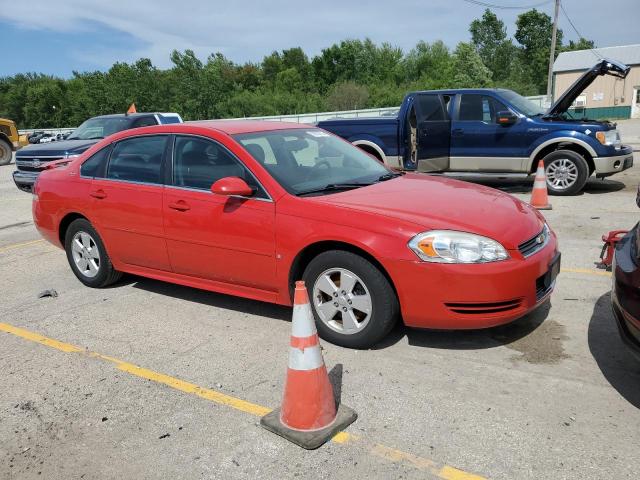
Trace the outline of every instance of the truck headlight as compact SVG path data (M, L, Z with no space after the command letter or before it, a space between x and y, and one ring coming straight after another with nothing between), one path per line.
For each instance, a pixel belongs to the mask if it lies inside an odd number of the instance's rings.
M418 234L411 239L408 244L409 248L423 261L441 263L485 263L499 261L509 258L509 254L501 244L490 238L463 232L444 230L435 230Z
M621 143L621 139L618 130L613 129L615 130L601 131L596 132L596 138L601 144L606 145L610 145L619 146Z

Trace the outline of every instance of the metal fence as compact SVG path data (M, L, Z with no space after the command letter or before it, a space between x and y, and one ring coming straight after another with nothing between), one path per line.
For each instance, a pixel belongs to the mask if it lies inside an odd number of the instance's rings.
M384 117L392 117L397 115L400 107L385 107L383 108L365 109L341 111L310 113L293 114L287 115L263 116L226 119L224 120L245 120L249 119L254 120L281 121L314 124L323 120L342 118L361 118ZM20 130L20 134L29 134L35 131L42 131L55 134L61 133L65 133L75 130L72 128L62 128L48 129L30 129ZM544 108L549 107L550 103L546 95L539 95L536 96L525 97Z

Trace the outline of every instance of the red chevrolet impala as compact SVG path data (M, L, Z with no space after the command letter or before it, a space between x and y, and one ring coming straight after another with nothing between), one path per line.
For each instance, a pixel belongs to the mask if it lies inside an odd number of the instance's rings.
M253 121L217 121L158 126L125 131L105 139L77 158L59 162L41 175L34 190L33 215L38 229L47 240L65 249L71 269L80 281L90 287L103 287L118 280L123 272L268 302L291 305L294 280L305 279L321 336L336 344L359 348L371 346L385 335L399 318L408 326L441 329L468 329L488 327L509 322L534 309L550 295L560 266L556 237L536 210L513 197L497 190L439 177L393 172L349 143L322 130L306 125Z

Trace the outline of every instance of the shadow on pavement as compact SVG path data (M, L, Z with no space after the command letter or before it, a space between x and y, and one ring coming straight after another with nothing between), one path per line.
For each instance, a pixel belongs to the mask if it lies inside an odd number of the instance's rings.
M605 378L626 400L637 408L640 408L640 363L628 350L620 338L611 308L610 293L606 293L597 300L590 321L588 331L588 344L591 352Z
M133 287L137 288L150 292L172 297L178 299L224 309L281 320L291 321L292 312L291 308L259 301L192 288L166 282L140 277L136 277L128 275L124 280L125 284L129 279Z
M397 325L387 337L373 348L380 349L393 345L407 336L408 345L432 348L460 350L493 348L511 344L529 335L542 325L549 314L551 306L550 301L548 300L534 311L515 321L508 324L486 329L476 330L428 330L408 328L401 324Z

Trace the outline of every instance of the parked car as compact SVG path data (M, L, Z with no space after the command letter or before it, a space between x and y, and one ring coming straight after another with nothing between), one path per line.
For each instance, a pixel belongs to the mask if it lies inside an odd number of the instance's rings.
M21 146L20 137L15 122L8 119L0 118L0 165L8 165L11 161L13 156L13 152L18 150Z
M381 118L329 120L319 122L318 126L345 138L391 167L426 172L443 172L456 175L527 176L534 173L540 159L544 160L549 193L559 195L572 195L581 191L592 174L601 178L615 174L631 167L633 163L632 147L621 145L620 134L612 122L573 118L567 111L579 94L600 75L611 75L625 79L630 67L611 60L602 60L580 78L546 110L508 89L463 89L414 92L406 95L397 118Z
M556 237L538 211L514 197L496 190L447 178L394 172L344 140L312 126L263 121L226 121L152 127L121 132L101 141L79 157L55 162L41 174L33 193L34 222L45 239L65 249L72 271L88 287L104 287L116 281L125 272L204 289L291 306L294 280L305 279L319 330L324 339L346 347L369 347L386 335L400 316L407 326L442 329L476 329L507 323L538 307L552 292L561 262Z
M94 117L85 121L64 140L58 141L53 145L32 145L22 150L16 156L16 163L17 169L13 174L14 182L19 189L30 193L40 172L51 162L56 160L78 156L100 140L114 133L124 130L152 125L182 123L182 119L178 113L136 113L134 114L117 114ZM41 133L29 139L31 143L40 143L46 134L55 140L52 134ZM44 143L50 143L51 139Z
M640 359L640 224L636 224L616 245L612 266L613 278L611 294L612 305L614 314L621 338L636 356ZM636 202L640 208L640 188Z

